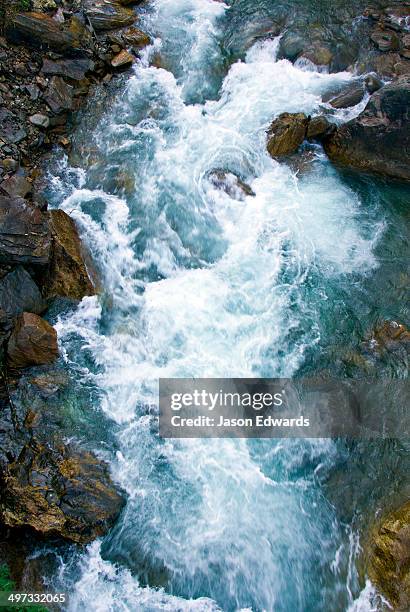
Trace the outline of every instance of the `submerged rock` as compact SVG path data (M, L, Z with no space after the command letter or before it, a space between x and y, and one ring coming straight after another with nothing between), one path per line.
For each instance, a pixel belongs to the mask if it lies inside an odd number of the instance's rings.
M63 24L59 23L51 17L42 13L29 12L16 14L7 24L5 32L8 40L18 44L25 43L34 47L47 48L53 51L71 56L81 54L87 51L92 45L92 37L90 33L80 21L75 16Z
M333 161L363 171L375 173L394 179L410 180L410 166L407 153L410 149L410 124L408 120L410 109L410 77L404 77L392 83L383 87L373 94L364 111L359 116L338 128L324 143L326 152Z
M302 143L305 138L308 125L309 119L305 114L301 113L291 114L293 113L283 113L272 123L268 131L268 138L267 147L269 154L273 157L278 157L288 155L294 152Z
M406 611L410 609L410 501L403 506L387 515L373 531L366 552L368 573L370 578L394 607L395 610Z
M117 2L110 0L84 0L84 6L85 12L93 27L96 31L111 30L120 28L131 24L135 21L136 17L134 13L131 9L126 8Z
M49 323L42 319L38 315L31 313L23 312L18 319L15 326L12 331L7 347L7 362L11 368L24 368L35 365L39 365L51 363L55 361L59 354L57 342L57 334L55 330Z
M16 264L48 264L50 254L51 238L46 216L39 210L21 198L13 198L0 196L0 262Z
M88 273L85 261L87 255L81 243L75 223L63 210L51 210L49 214L50 225L53 241L49 268L44 276L43 293L47 298L62 296L79 300L88 295L94 295L96 291ZM88 262L90 268L92 263Z
M255 194L251 187L235 174L231 172L221 169L216 169L211 171L208 175L210 182L218 189L223 191L232 198L243 201L248 196L255 196Z

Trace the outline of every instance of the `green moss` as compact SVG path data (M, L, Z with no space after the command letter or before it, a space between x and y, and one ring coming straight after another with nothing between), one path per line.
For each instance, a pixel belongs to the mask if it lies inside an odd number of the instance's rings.
M7 564L0 564L0 592L16 591L16 586L14 581L10 577L10 572ZM2 612L48 612L48 609L43 606L34 605L20 607L14 606L1 607Z

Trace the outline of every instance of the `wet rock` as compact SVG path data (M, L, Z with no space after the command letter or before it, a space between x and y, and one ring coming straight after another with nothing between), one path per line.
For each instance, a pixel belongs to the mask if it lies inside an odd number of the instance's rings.
M333 161L362 171L376 173L394 179L410 180L410 165L404 152L410 150L410 125L408 120L410 105L410 77L402 77L396 81L383 87L373 94L363 113L356 118L341 126L324 142L326 152Z
M122 31L121 37L125 45L132 47L135 49L139 49L143 48L151 43L151 39L149 35L134 26L132 26Z
M395 610L405 611L410 609L410 501L405 505L387 515L373 530L366 552L368 576L388 600Z
M48 116L41 114L35 114L31 116L30 116L29 120L31 123L37 127L40 127L45 129L49 127L50 123L50 120Z
M335 125L329 121L326 117L322 116L317 116L310 120L307 128L306 139L315 139L319 140L329 134L335 129Z
M367 348L374 352L382 352L386 350L391 351L401 346L407 345L410 349L410 331L402 324L393 320L385 321L374 329L370 336L365 342Z
M73 103L73 87L67 84L61 77L56 76L51 79L50 84L44 97L45 101L54 113L58 114L65 110L69 110L72 109Z
M380 51L397 51L400 46L399 38L395 33L390 30L375 30L371 35L371 39L377 46Z
M43 293L47 298L61 296L79 300L86 296L95 294L96 290L90 278L85 261L87 260L89 270L91 266L90 258L81 243L75 223L63 210L53 210L49 212L50 226L53 238L53 243L49 268L44 278Z
M215 169L208 174L208 178L214 187L223 191L232 198L238 200L243 201L248 196L255 196L255 194L251 187L235 174L231 172L221 169Z
M57 358L59 354L57 342L57 334L54 328L48 323L37 315L32 313L24 312L19 317L13 329L7 345L7 361L10 367L18 369L36 365L48 364L54 362Z
M317 46L307 50L303 52L303 55L301 56L307 59L317 66L328 66L332 63L333 56L332 52L328 48L321 46Z
M80 81L85 77L86 72L94 69L94 63L89 59L77 58L79 59L69 59L54 61L48 59L44 59L42 69L42 74L65 77L73 80Z
M367 75L365 79L365 86L367 90L370 94L374 93L380 89L383 85L382 81L376 76L374 75Z
M365 94L365 91L363 83L354 83L351 85L334 98L330 100L330 104L332 107L337 109L353 107L361 102Z
M26 179L22 176L15 174L0 184L0 188L10 197L18 197L25 198L32 190L32 184Z
M45 311L47 305L41 294L39 289L27 271L22 266L18 266L16 269L9 273L0 280L0 310L1 308L10 320L25 311L37 314L40 314Z
M280 157L294 152L302 143L305 138L309 120L305 114L301 113L292 114L290 113L283 113L272 123L268 131L268 136L267 147L269 154L273 157Z
M111 61L111 65L115 68L119 68L133 63L134 61L134 56L129 53L129 52L125 50L121 50Z
M292 62L296 60L303 51L307 44L306 40L305 40L299 35L295 33L289 31L284 34L281 39L280 43L279 52L279 56Z
M6 26L6 36L9 41L19 44L25 43L34 47L47 48L53 51L71 56L83 54L92 47L92 36L79 19L73 17L63 24L58 23L57 21L47 15L40 13L29 12L16 14Z
M30 205L23 199L0 196L0 263L25 264L48 264L50 253L51 238L46 216L40 210Z
M84 0L84 6L85 12L92 25L93 28L97 31L111 30L121 28L131 24L135 21L136 17L132 10L124 7L117 2L109 0Z

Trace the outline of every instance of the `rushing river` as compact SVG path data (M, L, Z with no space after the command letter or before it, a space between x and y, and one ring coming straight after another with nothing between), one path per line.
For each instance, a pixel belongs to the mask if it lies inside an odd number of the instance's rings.
M70 405L71 417L67 433L87 441L110 465L113 477L128 494L126 509L112 532L80 554L69 548L62 556L53 586L71 591L70 611L241 610L288 612L371 610L372 587L360 585L355 563L359 543L353 516L368 507L373 512L380 497L395 490L405 470L401 445L390 449L395 468L384 458L370 479L359 458L372 456L368 448L351 449L339 441L160 440L156 432L158 377L230 377L287 376L325 366L340 372L340 358L382 317L405 317L399 306L407 236L401 226L401 189L341 176L318 146L308 146L300 166L273 161L266 152L265 133L272 119L283 111L319 114L323 96L356 78L348 72L333 73L277 59L279 37L255 42L237 62L227 51L242 11L256 6L256 2L241 0L239 9L213 0L154 0L142 16L142 24L153 36L154 42L115 96L102 116L90 109L77 133L77 164L62 158L54 163L50 199L74 217L98 267L103 289L101 296L85 298L77 308L61 303L55 320L66 365L77 382ZM240 175L257 195L240 200L214 187L208 172L220 167ZM363 110L363 104L335 114L334 121L344 121ZM383 469L393 475L387 491Z

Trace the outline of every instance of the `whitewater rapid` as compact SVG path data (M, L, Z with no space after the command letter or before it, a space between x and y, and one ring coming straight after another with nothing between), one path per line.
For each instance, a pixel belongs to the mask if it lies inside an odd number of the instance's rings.
M52 180L56 204L74 217L98 267L105 295L85 298L76 310L60 316L56 326L64 359L75 375L98 390L98 407L115 426L117 448L102 455L109 460L113 477L129 496L124 513L111 534L62 566L58 581L71 592L70 610L116 611L121 610L248 610L307 611L326 601L326 609L345 609L353 605L358 581L354 571L355 537L337 518L335 510L322 494L320 476L338 459L333 441L159 440L156 431L158 377L222 377L293 376L320 339L320 314L331 287L350 274L365 275L378 265L372 251L384 227L369 217L358 196L343 183L318 146L311 152L307 170L274 161L266 154L266 128L281 111L320 114L323 95L355 78L349 73L331 74L277 59L279 39L257 42L242 60L230 66L218 95L211 97L210 67L218 54L218 25L229 7L213 0L156 0L144 22L155 38L110 110L90 137L97 152L97 161L85 160L83 169L71 169L66 160ZM240 174L256 194L240 201L217 189L207 177L216 167ZM366 101L348 112L335 113L335 121L343 121L361 111ZM150 65L150 58L162 53L170 69Z

